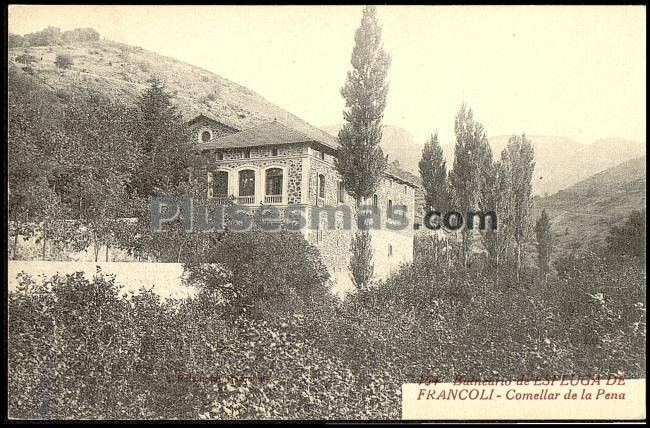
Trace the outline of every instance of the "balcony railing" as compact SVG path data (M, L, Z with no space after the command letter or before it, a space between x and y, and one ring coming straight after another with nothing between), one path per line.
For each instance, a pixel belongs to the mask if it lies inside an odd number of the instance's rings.
M253 204L255 200L255 196L253 195L251 196L241 196L237 197L237 203L240 204Z
M282 195L266 195L264 199L264 202L268 204L277 204L282 203Z

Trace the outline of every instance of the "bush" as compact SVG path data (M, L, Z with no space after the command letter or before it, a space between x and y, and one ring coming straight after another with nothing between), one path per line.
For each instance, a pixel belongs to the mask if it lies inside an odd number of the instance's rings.
M15 61L19 63L24 64L27 66L31 66L33 63L37 61L37 59L35 56L28 54L25 54L27 53L16 56Z
M73 60L70 54L57 54L55 61L55 65L59 68L64 69L69 69L73 64Z
M61 40L61 34L59 28L49 26L41 31L27 34L24 36L30 46L47 46L56 45L60 44Z
M73 30L63 32L61 36L61 40L65 43L80 43L98 41L100 40L100 35L97 31L92 28L78 28Z
M190 282L202 288L219 299L227 301L230 307L238 311L243 307L250 307L251 311L264 312L268 309L275 312L280 311L288 305L291 310L295 310L305 305L309 305L315 300L322 304L329 292L327 287L329 276L317 249L306 241L301 233L252 231L247 233L229 232L208 249L207 254L202 254L185 264ZM264 307L259 307L259 302L265 302Z
M13 418L75 419L190 418L347 418L364 415L365 403L357 401L357 379L341 360L318 348L313 337L321 332L314 324L315 317L297 314L270 320L240 316L229 318L205 296L183 301L162 301L147 291L128 298L123 297L113 279L99 275L91 281L77 274L53 277L41 285L23 276L17 291L10 293L9 346L9 412Z

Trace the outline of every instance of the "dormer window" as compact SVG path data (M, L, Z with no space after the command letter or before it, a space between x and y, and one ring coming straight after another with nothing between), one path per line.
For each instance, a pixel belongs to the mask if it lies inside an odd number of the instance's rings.
M211 140L212 138L212 132L209 130L206 129L201 131L199 137L201 142L207 142Z

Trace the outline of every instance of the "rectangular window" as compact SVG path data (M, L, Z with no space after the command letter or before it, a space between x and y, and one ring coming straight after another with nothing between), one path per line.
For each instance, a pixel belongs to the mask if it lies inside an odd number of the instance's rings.
M318 197L321 198L325 198L325 177L323 174L319 174L318 179Z
M393 255L393 248L391 244L389 244L388 247L388 255L389 257Z
M278 156L278 149L276 148L272 148L270 151L270 156L274 157L277 156Z
M321 160L325 160L325 154L323 150L322 152L321 150L320 155Z
M223 160L224 158L224 156L222 152L217 152L216 155L216 160L219 161Z
M339 181L338 184L338 203L344 203L345 201L345 189L342 181Z
M245 157L247 159L251 157L251 151L252 150L248 149L244 151L244 159Z
M228 172L224 171L217 171L215 174L214 185L213 187L214 191L214 195L217 197L228 197Z

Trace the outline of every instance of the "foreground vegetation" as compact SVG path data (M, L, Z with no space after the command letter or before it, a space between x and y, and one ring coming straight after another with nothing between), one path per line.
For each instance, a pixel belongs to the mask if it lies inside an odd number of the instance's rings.
M272 240L259 233L227 235L215 244L211 256L225 261L220 265L186 264L190 280L203 290L197 298L165 301L144 289L138 296L124 297L113 279L100 274L90 281L79 274L54 277L42 284L23 276L18 290L9 294L9 408L12 418L324 418L335 419L400 418L402 383L417 382L422 374L438 375L445 382L458 375L489 379L560 374L587 375L617 373L630 378L645 377L645 269L643 257L625 253L617 238L639 240L623 229L610 233L610 251L559 260L553 275L544 282L534 270L527 268L517 284L515 267L503 268L498 277L478 260L468 268L449 265L427 253L382 284L339 301L327 292L327 275L314 247L292 234L274 234Z

